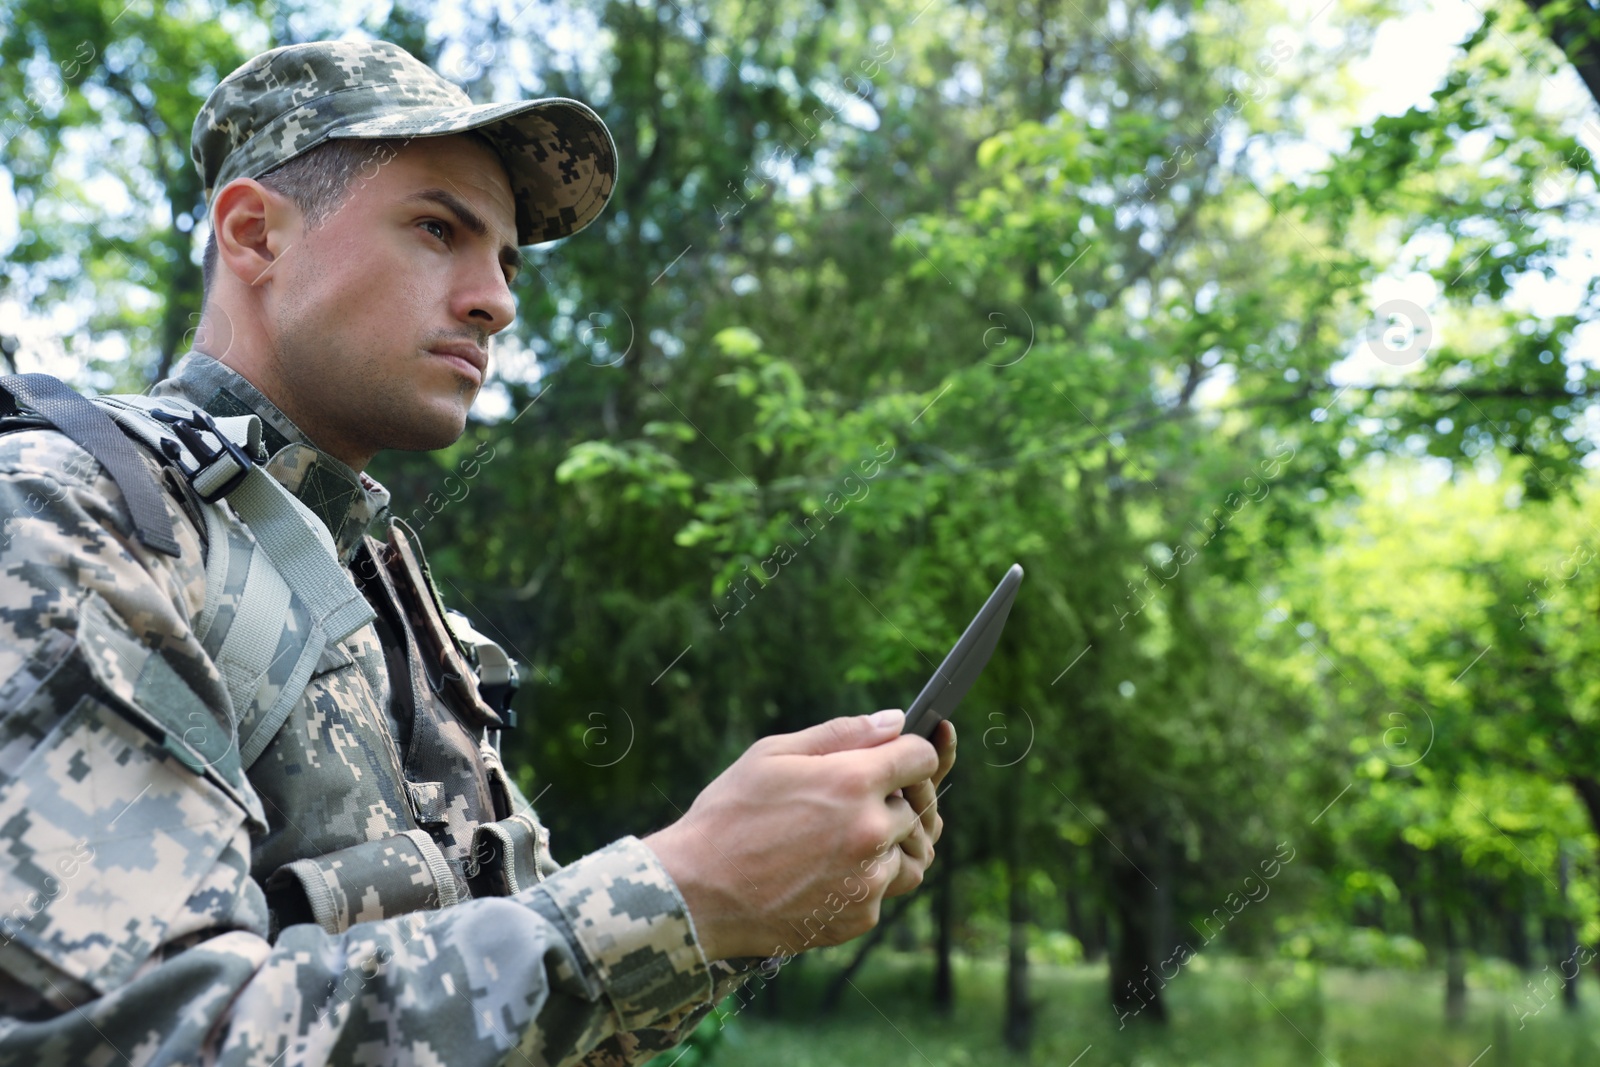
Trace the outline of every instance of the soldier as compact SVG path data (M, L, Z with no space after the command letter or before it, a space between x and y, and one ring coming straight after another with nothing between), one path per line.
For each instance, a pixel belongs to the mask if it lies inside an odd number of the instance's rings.
M387 513L388 492L361 471L380 449L436 449L458 438L487 370L488 339L511 322L518 246L567 236L591 222L609 197L616 165L610 135L591 109L566 99L483 106L390 43L329 42L286 47L260 55L219 83L194 125L192 148L212 214L203 318L196 350L149 396L85 402L31 375L4 382L16 400L0 444L0 1065L9 1064L637 1063L678 1042L761 962L857 936L876 924L882 900L918 886L942 829L934 793L954 761L954 729L944 724L934 743L899 734L900 712L842 718L758 741L704 790L681 820L642 839L630 835L563 867L552 859L544 827L498 761L502 713L472 681L476 635L443 610L414 537Z

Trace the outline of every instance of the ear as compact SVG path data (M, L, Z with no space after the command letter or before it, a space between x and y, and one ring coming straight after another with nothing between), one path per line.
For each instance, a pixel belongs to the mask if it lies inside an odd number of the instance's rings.
M214 198L212 211L219 266L248 286L254 286L265 280L281 255L293 244L303 227L301 213L292 200L266 187L254 179L240 178L229 183Z

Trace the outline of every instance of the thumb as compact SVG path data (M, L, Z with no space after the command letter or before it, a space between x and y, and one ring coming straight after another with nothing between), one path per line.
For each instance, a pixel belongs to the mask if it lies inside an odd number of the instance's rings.
M869 715L836 717L814 726L793 733L774 735L768 739L768 751L785 754L817 755L868 747L883 743L899 735L904 722L904 712L898 709L887 709Z

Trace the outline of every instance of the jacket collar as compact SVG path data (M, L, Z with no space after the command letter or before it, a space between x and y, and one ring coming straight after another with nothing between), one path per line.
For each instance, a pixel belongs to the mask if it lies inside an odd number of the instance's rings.
M177 395L216 416L256 415L261 419L266 460L261 466L321 519L333 537L343 562L348 563L370 525L387 519L390 494L380 483L318 448L274 404L242 375L202 353L190 352L170 376L151 389L151 396Z

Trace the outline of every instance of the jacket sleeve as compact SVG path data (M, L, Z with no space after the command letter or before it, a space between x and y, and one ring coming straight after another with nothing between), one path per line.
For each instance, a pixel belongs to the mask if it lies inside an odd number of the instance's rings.
M748 1002L737 995L749 982L759 990L776 973L781 957L748 957L714 961L710 964L715 992L702 1004L684 1006L654 1021L650 1025L611 1035L582 1060L583 1067L632 1067L678 1045L709 1017L714 1015L716 1026L720 1028ZM728 1008L724 1002L732 996L734 1005Z
M723 1012L717 1008L755 976L760 978L759 988L776 973L783 959L776 956L713 960L709 965L713 992L702 1002L680 1005L643 1025L619 1032L606 1039L582 1060L584 1067L631 1067L677 1046L715 1011L718 1026L723 1025ZM511 808L515 815L542 826L532 808L510 775L500 768L498 778L508 793ZM537 850L537 855L525 864L539 871L564 869L549 851L547 833L537 832L528 838Z
M299 923L269 942L263 888L250 877L250 847L260 802L238 771L226 688L188 626L205 602L198 525L174 497L167 501L183 551L177 559L154 555L131 536L114 482L58 433L26 431L0 436L0 852L0 1063L54 1067L96 1062L270 1064L385 1062L575 1064L615 1035L709 1005L714 982L679 892L652 852L634 837L624 838L513 894L356 925L336 935Z

